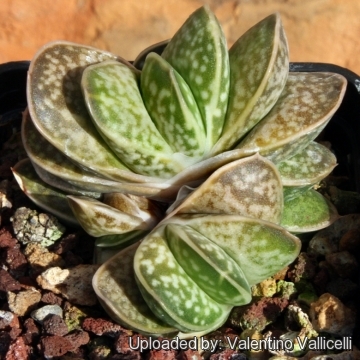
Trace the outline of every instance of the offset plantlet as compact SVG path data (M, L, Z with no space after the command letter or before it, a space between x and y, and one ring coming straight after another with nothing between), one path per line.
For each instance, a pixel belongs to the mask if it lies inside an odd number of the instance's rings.
M25 113L22 128L23 142L33 167L29 161L20 163L14 169L14 174L25 192L39 205L51 210L48 194L59 203L56 215L68 221L69 205L80 225L96 239L98 262L104 262L94 277L93 285L102 305L115 320L142 333L171 336L181 331L185 337L192 333L206 333L224 324L232 307L248 303L251 299L250 287L273 275L294 260L300 251L301 241L293 234L327 227L337 216L333 208L313 187L333 170L337 162L330 150L314 142L340 105L346 88L346 80L336 73L289 73L288 45L279 14L270 15L250 29L228 50L221 26L208 7L202 7L193 13L169 42L160 44L164 51L144 53L132 64L112 54L85 46L66 42L51 42L38 51L30 65L27 87L28 109Z

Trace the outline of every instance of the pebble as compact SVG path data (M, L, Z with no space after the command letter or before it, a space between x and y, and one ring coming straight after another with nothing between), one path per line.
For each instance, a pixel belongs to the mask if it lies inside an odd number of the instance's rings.
M45 358L50 359L54 357L59 357L65 355L65 354L73 349L73 345L70 340L62 336L52 335L50 336L43 336L40 340L40 350L43 354Z
M5 269L0 269L0 295L2 291L4 293L6 293L8 291L14 291L21 290L21 284L9 274L10 273L4 270Z
M94 306L97 302L97 298L92 286L92 277L100 265L83 265L79 265L69 269L62 269L59 267L52 267L43 272L43 273L36 278L37 282L41 288L52 291L56 294L60 294L71 302L75 304L87 306Z
M119 325L107 320L100 318L95 318L87 317L84 321L82 325L82 328L86 331L90 332L98 336L103 336L103 335L111 337L114 337L127 330L124 329L124 328ZM131 334L130 330L128 334Z
M50 315L57 315L61 317L62 319L63 315L63 311L62 308L58 305L46 305L44 306L39 308L33 311L30 315L34 320L41 324L42 324L45 318Z
M339 336L351 336L354 328L355 327L356 315L352 310L348 308L337 298L329 293L323 293L317 301L311 304L309 313L314 329L319 332L325 332Z
M12 291L7 292L7 297L9 308L12 312L19 316L23 316L33 310L33 308L37 306L41 299L41 293L34 288L29 288L31 289L24 290L17 293L11 292Z
M65 227L58 222L57 218L52 215L43 213L39 213L35 210L32 210L25 207L21 207L16 210L12 219L14 232L18 240L24 245L30 242L39 242L43 247L49 246L61 238L66 229Z
M28 244L24 250L24 254L26 257L30 265L36 273L42 272L48 268L58 266L56 267L61 267L65 266L65 263L61 256L51 252L40 244L33 242Z
M12 342L11 342L5 357L6 360L12 360L29 359L30 354L29 353L29 348L25 343L24 339L22 337L18 337L17 339Z
M331 254L327 254L325 258L327 262L336 273L339 276L343 278L354 278L358 273L358 267L359 269L358 263L355 257L347 251L343 251L337 252Z
M63 336L69 333L68 328L65 322L60 315L51 314L47 316L46 316L42 322L43 330L47 335L54 335Z

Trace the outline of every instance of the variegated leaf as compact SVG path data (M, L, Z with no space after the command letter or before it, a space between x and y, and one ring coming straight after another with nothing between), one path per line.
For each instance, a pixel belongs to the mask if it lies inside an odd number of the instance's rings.
M289 193L284 204L284 209L281 222L281 226L294 233L299 233L315 231L319 230L328 226L338 218L338 215L335 207L318 192L314 190L303 191L299 193L295 187L295 189L287 188ZM297 192L294 197L290 195L293 191Z
M234 306L248 304L251 300L251 293L249 285L240 266L217 245L190 227L173 224L168 224L165 230L166 238L170 249L178 262L189 276L196 282L198 286L217 302Z
M126 165L137 173L155 177L168 178L181 171L185 166L174 156L172 150L161 135L152 121L143 103L137 81L137 75L135 70L128 66L114 61L109 61L87 67L84 71L81 82L86 104L98 130L113 150Z
M100 201L91 198L76 196L68 196L69 204L78 221L86 232L92 236L97 237L114 234L122 234L137 230L144 230L151 229L155 224L155 220L149 216L146 220L136 215L139 215L137 211L131 211L128 213L107 205Z
M145 300L155 315L171 325L184 332L216 329L224 323L232 306L219 304L209 297L186 273L176 260L167 243L164 232L164 226L160 226L146 237L140 244L136 252L134 259L134 270L140 290Z
M101 303L110 316L126 327L149 335L165 335L176 334L177 329L168 325L156 318L144 300L136 284L134 276L133 265L134 254L138 246L138 242L120 252L100 267L95 274L93 278L93 287Z
M189 226L209 239L221 247L241 268L250 286L258 283L273 275L295 260L301 248L301 243L299 239L291 234L283 228L275 224L261 220L235 215L197 215L177 215L165 221L163 224L171 223Z
M147 56L141 76L141 90L144 103L156 127L174 152L179 152L191 157L201 158L204 153L206 138L204 125L198 108L193 95L189 87L183 78L172 68L170 64L161 57L155 53L151 53Z
M229 89L229 64L226 40L221 27L215 16L206 5L194 12L172 38L162 54L162 57L172 65L186 81L194 95L205 125L207 141L206 142L206 150L209 151L213 145L218 139L221 133L224 121L227 106Z
M30 64L27 85L27 98L30 115L41 134L54 146L78 164L89 168L97 173L115 180L122 179L130 170L116 157L98 133L93 124L86 108L80 84L83 71L88 65L111 59L126 62L112 54L90 47L67 42L51 42L39 50Z
M315 142L310 142L310 144L292 157L277 164L281 177L284 186L303 186L315 184L328 175L329 175L336 165L336 158L332 152L324 146Z
M268 160L257 154L253 156L235 161L221 167L210 176L200 187L196 189L179 205L175 209L172 214L176 213L221 214L234 214L256 218L276 223L280 223L283 200L283 194L280 176L275 166Z
M36 204L65 222L74 225L78 226L79 224L73 215L66 198L66 194L56 189L39 179L29 159L24 159L16 164L12 169L15 178L23 192Z
M279 14L277 13L269 16L255 25L236 41L229 51L230 67L230 82L229 103L224 128L220 138L211 153L216 154L231 148L266 115L276 102L280 95L285 85L288 74L289 63L287 42Z
M347 81L342 75L331 73L317 73L290 73L285 88L276 104L267 115L246 137L237 147L246 153L250 154L258 152L272 161L277 163L291 157L304 148L315 138L326 125L340 105L345 92Z

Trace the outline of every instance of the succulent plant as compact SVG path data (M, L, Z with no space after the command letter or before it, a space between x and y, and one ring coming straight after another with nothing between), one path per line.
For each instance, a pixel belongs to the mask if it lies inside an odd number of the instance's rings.
M13 170L21 187L35 202L69 222L78 223L90 234L97 237L100 263L107 257L106 250L116 254L101 265L92 282L102 306L119 322L145 334L205 333L219 327L226 319L232 307L248 303L251 299L250 287L273 275L294 260L300 251L301 241L293 234L325 228L336 218L336 211L313 187L336 166L336 159L329 149L314 141L340 105L347 82L341 75L330 73L289 73L288 45L279 14L272 14L247 31L228 51L224 34L216 18L206 6L194 12L159 54L148 49L132 64L110 53L86 46L65 42L51 42L38 51L30 65L27 88L28 111L24 113L22 128L23 143L30 160L21 161Z

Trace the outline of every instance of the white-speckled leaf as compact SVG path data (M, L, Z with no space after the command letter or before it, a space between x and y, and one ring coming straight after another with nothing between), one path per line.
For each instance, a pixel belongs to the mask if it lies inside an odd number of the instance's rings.
M306 191L298 192L296 188L292 189L287 188L287 192L295 191L297 196L291 197L289 193L284 204L284 209L281 222L281 226L294 233L300 233L316 231L328 226L336 220L338 216L336 208L319 193L313 189Z
M149 195L154 194L169 186L160 182L162 180L151 177L141 176L130 171L124 172L122 182L110 180L103 177L102 174L96 173L82 166L79 166L57 149L40 134L32 122L28 112L26 111L23 116L21 133L24 147L32 163L43 169L47 173L51 174L55 177L51 181L53 186L57 187L55 178L60 178L65 182L64 186L71 187L79 187L82 191L107 193L121 191L131 192L135 194L144 195ZM71 191L71 189L63 188L64 191ZM144 188L141 194L142 183Z
M324 146L316 142L311 142L308 146L289 159L283 161L277 164L281 177L284 186L302 186L315 184L328 175L329 175L336 165L336 158L330 150Z
M149 335L175 335L178 329L169 326L155 317L143 299L135 281L133 269L133 262L134 254L138 246L138 243L125 249L105 263L98 269L93 278L93 287L102 305L109 315L127 328Z
M123 179L125 174L129 172L127 168L112 152L96 130L87 111L83 98L80 83L83 71L88 65L111 59L126 62L112 54L90 47L67 42L51 42L40 49L31 62L29 69L27 85L27 98L30 115L39 131L50 143L77 163L105 176L116 180Z
M197 283L200 288L216 301L220 303L229 304L234 306L248 304L251 300L251 291L248 283L240 266L217 245L199 233L188 226L184 226L173 224L168 224L165 230L166 238L170 249L178 262L189 276Z
M156 315L167 323L185 332L194 331L211 330L219 327L224 323L231 309L230 305L222 305L216 302L212 299L191 279L177 262L168 246L164 232L164 226L160 226L146 237L140 244L136 252L134 259L134 271L142 294L151 309Z
M147 57L141 75L141 89L143 100L149 114L160 133L167 142L174 152L179 152L188 156L200 158L203 155L205 146L206 138L204 125L200 113L193 95L189 87L184 80L171 65L160 56L155 53L150 53Z
M196 189L179 205L175 209L173 213L224 214L234 214L256 218L276 223L280 222L283 203L283 196L282 185L279 172L271 162L257 154L256 155L235 161L223 166L213 173L200 187Z
M286 39L279 14L277 13L269 16L255 25L236 41L229 51L230 69L230 82L229 103L223 131L219 140L211 153L215 154L230 149L269 112L279 97L285 85L289 69L288 48Z
M108 61L87 67L83 72L82 85L86 104L97 128L109 145L124 163L135 172L140 174L164 178L168 178L179 172L186 166L180 163L169 146L161 135L152 121L145 107L138 87L136 70L126 65L113 61Z
M170 63L180 74L186 81L194 95L205 125L207 137L206 148L208 152L218 139L221 133L224 121L227 106L229 89L229 64L226 40L221 27L215 16L206 5L194 12L187 20L172 38L162 54L162 57Z
M291 157L304 148L313 140L326 125L340 105L346 89L347 80L341 75L332 73L307 73L290 73L285 87L278 101L268 114L246 137L240 144L238 148L249 154L258 152L272 161L277 163Z
M68 196L69 205L78 221L86 232L92 236L97 237L113 234L122 234L137 230L147 230L155 225L150 221L149 223L145 221L140 217L136 216L131 213L127 213L105 204L102 202L91 198L76 196Z
M29 159L24 159L16 164L12 169L15 178L23 192L37 205L67 223L78 226L79 224L73 215L66 198L66 194L52 187L40 179L34 169Z
M299 253L301 246L300 240L278 225L258 219L254 219L237 215L225 215L221 214L207 215L177 215L165 221L163 224L172 223L182 225L186 225L191 227L218 245L231 257L239 264L250 286L258 283L273 275L295 260Z

